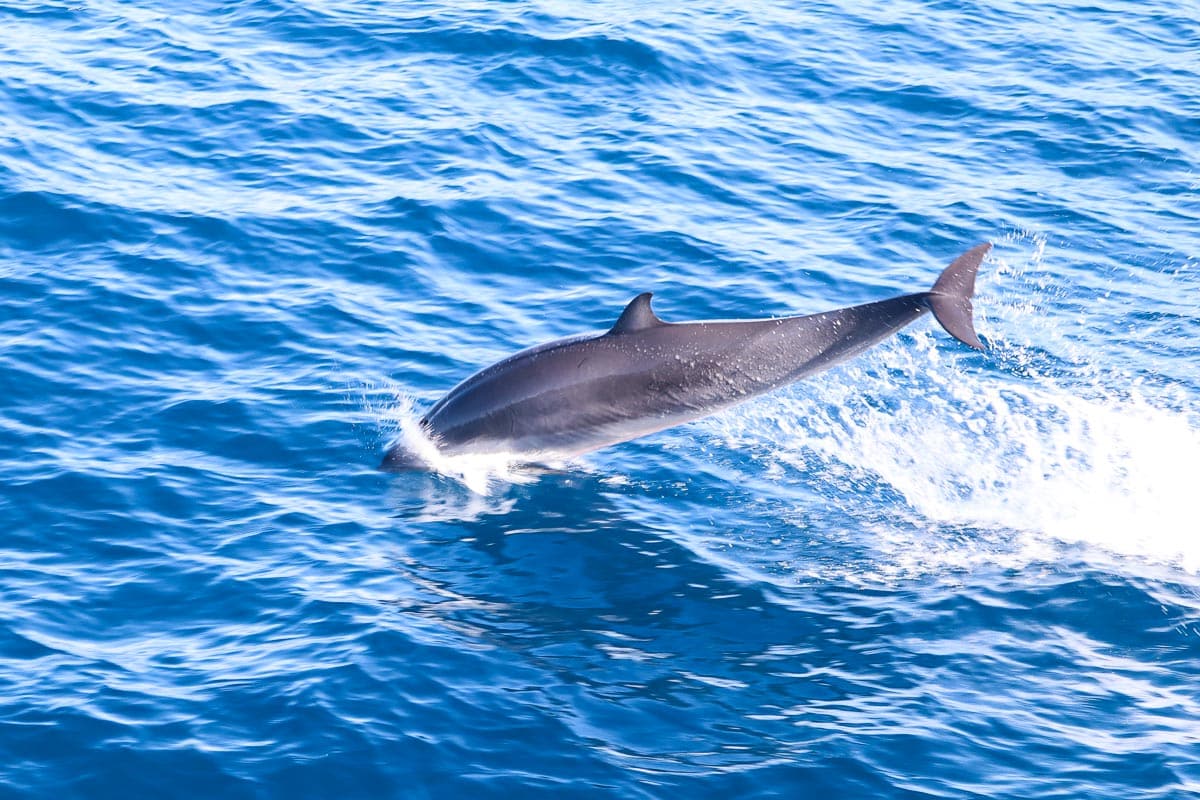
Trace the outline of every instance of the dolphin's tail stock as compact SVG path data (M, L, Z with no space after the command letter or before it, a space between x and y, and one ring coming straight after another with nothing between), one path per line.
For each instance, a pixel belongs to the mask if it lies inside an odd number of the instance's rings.
M935 317L947 332L965 344L979 350L985 349L974 330L972 298L974 291L976 272L983 258L992 247L991 243L983 243L969 250L953 261L942 273L926 296L927 302Z

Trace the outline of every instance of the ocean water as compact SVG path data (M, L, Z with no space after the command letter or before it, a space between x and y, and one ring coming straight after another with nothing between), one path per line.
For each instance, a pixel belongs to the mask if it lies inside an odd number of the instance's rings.
M777 2L433 2L35 0L0 4L0 630L0 798L417 798L492 797L1185 798L1200 794L1200 79L1200 16L1183 0ZM609 325L632 296L651 289L666 320L753 317L818 311L925 289L948 261L981 240L996 243L980 274L976 324L989 349L971 352L925 319L851 363L713 417L532 474L495 460L455 463L436 475L378 472L382 451L459 379L524 346Z

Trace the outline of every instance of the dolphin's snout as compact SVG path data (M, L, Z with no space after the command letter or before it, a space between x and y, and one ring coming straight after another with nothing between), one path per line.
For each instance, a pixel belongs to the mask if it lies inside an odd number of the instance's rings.
M414 453L402 444L395 444L387 450L382 461L379 466L379 470L395 472L426 469L426 463Z

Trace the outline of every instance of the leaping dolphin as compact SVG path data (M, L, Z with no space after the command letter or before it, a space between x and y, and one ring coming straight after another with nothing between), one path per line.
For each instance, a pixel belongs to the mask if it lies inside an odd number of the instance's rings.
M793 382L855 356L931 311L946 331L971 348L984 349L973 327L972 304L976 272L991 243L975 246L951 263L928 291L811 315L768 319L671 323L660 320L651 308L651 292L634 297L609 331L568 337L523 350L488 367L461 382L431 408L419 423L443 455L505 453L532 461L575 456L700 418ZM380 468L393 470L429 468L419 456L399 443L389 447Z

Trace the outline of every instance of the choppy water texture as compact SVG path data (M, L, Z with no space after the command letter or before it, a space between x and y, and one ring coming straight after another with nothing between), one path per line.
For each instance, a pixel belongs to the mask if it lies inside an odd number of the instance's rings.
M1200 558L1195 481L1200 472L1200 126L1200 22L1185 1L720 3L203 1L180 7L108 0L0 5L0 795L7 797L493 797L1184 798L1200 792ZM924 289L953 256L985 239L997 243L980 276L977 325L991 349L976 354L924 321L850 364L724 414L533 475L472 463L447 476L377 473L382 448L457 380L522 346L609 325L631 296L652 289L665 319L745 317L820 310Z

